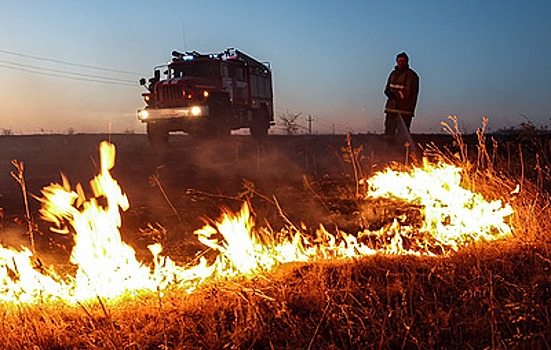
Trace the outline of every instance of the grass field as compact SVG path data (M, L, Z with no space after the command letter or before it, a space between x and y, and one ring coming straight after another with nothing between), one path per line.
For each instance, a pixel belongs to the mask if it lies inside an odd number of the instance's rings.
M5 303L0 307L2 348L11 349L352 349L377 348L502 349L509 348L544 349L551 347L551 265L548 182L549 148L544 137L502 140L477 134L468 138L458 135L446 138L417 137L427 156L463 166L463 186L490 199L502 199L511 205L515 212L507 219L512 228L512 236L492 242L468 242L456 252L433 256L378 254L350 259L319 259L314 262L293 262L251 275L205 281L191 293L175 288L151 292L130 293L114 300L100 297L75 304L61 302ZM236 210L244 200L251 203L258 226L270 225L271 232L298 230L308 237L321 222L332 232L343 230L353 235L382 226L400 214L410 220L418 220L419 208L399 202L370 202L356 180L373 175L394 160L401 162L393 167L404 171L417 162L400 154L383 154L381 141L377 136L279 139L270 146L252 146L243 140L208 150L199 144L189 148L188 140L177 141L172 152L160 156L150 153L141 135L119 135L111 139L119 150L113 175L130 198L131 207L123 216L122 238L135 248L138 258L146 260L146 245L152 240L163 242L165 252L180 264L190 263L202 248L192 232L206 223L199 217L217 218L221 204ZM28 192L36 194L48 183L60 181L53 174L63 170L69 179L83 183L97 171L97 144L102 137L78 135L51 140L40 138L1 138L3 165L11 158L25 161ZM3 213L2 239L4 246L30 242L20 186L7 176L4 166L0 175ZM67 262L72 240L52 233L38 215L39 204L31 199L30 210L35 229L38 260L71 271ZM17 281L17 272L9 271L6 276Z

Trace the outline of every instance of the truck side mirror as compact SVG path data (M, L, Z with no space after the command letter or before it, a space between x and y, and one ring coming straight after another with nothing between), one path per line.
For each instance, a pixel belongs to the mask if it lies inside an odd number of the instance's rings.
M140 85L142 86L146 84L146 80L145 78L141 78L139 81Z

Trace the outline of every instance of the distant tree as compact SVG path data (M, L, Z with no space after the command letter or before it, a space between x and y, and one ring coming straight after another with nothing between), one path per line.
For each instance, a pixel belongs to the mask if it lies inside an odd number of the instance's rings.
M303 113L292 114L287 111L285 115L279 117L281 121L281 125L283 126L285 134L288 135L292 135L296 134L300 126L297 122L298 117Z
M524 114L519 113L517 114L526 120L521 122L515 126L506 127L498 129L494 134L503 135L516 135L519 139L524 140L528 140L538 136L549 135L550 130L548 125L536 126L534 122Z
M13 131L10 127L9 129L7 128L3 128L1 129L1 133L3 136L7 136L14 135Z

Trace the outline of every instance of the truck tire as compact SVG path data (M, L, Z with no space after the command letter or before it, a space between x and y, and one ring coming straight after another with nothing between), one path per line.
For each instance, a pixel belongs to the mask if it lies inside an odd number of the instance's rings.
M168 147L169 133L167 129L160 125L153 123L147 123L147 130L148 140L151 147L154 151L164 150Z
M229 123L229 114L230 114L228 106L225 106L223 102L218 102L209 107L209 111L213 111L211 116L213 117L210 122L212 128L211 131L215 136L220 137L227 136L231 135L231 129Z
M229 120L231 115L231 105L227 96L220 94L211 96L209 99L209 121L206 126L206 130L204 130L204 136L217 137L222 137L231 135L231 129Z
M250 127L250 133L253 138L263 138L267 136L269 127L269 121L268 114L265 108L261 108L261 109L254 111L253 116Z

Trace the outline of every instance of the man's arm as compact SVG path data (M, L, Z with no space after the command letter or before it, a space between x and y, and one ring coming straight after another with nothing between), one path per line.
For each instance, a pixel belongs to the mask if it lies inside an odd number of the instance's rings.
M393 100L396 98L395 94L390 87L390 84L392 73L391 73L388 78L387 81L385 88L384 93L387 97L388 98Z
M418 75L414 72L410 71L406 80L406 82L404 90L405 99L416 99L419 89L419 79Z

